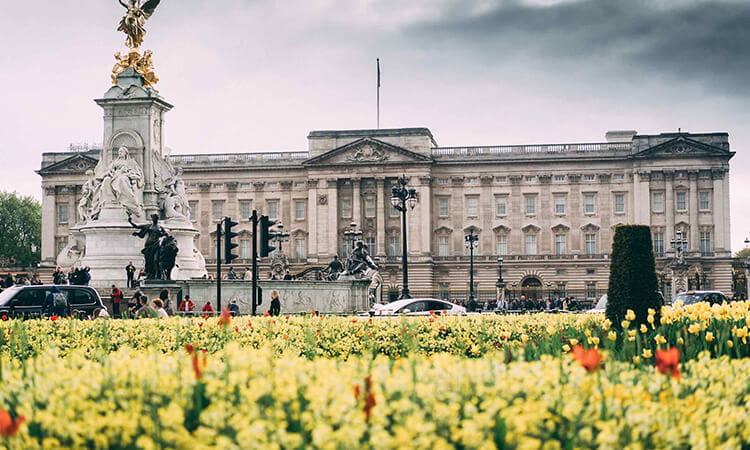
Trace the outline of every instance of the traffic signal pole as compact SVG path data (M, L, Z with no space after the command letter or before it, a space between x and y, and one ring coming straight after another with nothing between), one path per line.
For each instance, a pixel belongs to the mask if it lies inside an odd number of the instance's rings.
M221 311L221 264L222 256L221 252L222 244L221 246L222 236L222 222L218 222L216 226L216 287L217 307L217 311Z
M258 220L257 211L253 210L251 218L252 224L252 297L251 312L254 317L256 315L257 301L257 295L258 287L257 283L258 277L258 263L257 242Z

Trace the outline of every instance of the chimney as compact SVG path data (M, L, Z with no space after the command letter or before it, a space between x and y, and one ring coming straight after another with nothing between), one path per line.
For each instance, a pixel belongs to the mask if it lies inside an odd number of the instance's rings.
M609 143L619 143L632 142L633 137L638 133L634 130L615 130L613 131L608 131L605 135L606 141Z

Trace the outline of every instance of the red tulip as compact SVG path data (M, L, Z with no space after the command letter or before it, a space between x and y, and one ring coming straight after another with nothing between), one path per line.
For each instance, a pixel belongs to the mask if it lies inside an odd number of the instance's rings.
M12 418L9 412L4 410L0 409L0 436L7 437L12 436L16 434L21 424L26 421L25 416L19 416Z
M680 378L679 362L680 356L679 350L676 346L666 350L657 349L655 355L656 366L659 372L663 374L667 374L672 376L676 379Z
M602 356L596 348L591 348L586 350L580 345L576 345L572 351L573 359L578 361L588 372L593 372L597 370L603 358Z
M218 321L218 324L225 327L231 324L231 315L227 307L224 307Z

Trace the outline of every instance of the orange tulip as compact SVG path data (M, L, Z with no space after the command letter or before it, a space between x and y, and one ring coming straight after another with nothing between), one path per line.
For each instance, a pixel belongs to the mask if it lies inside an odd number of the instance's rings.
M591 348L586 350L580 345L576 345L572 350L573 359L577 361L589 372L593 372L597 370L603 359L602 354L595 348Z
M680 356L679 350L676 346L666 350L657 349L655 355L656 366L659 372L663 374L667 374L672 376L676 379L680 378L679 362Z
M12 436L16 434L21 424L26 420L24 416L19 416L15 418L12 418L9 412L4 410L0 409L0 436L7 437Z
M218 321L218 324L222 326L227 327L231 322L231 315L227 307L224 307Z

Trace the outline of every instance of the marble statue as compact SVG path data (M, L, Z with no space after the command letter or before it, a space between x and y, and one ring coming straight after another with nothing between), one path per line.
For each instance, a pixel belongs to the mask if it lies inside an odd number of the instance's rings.
M118 151L118 157L109 165L101 179L100 193L102 202L112 201L120 204L125 208L129 215L142 216L143 212L143 206L140 199L142 197L144 182L143 172L138 164L135 160L130 158L127 148L121 146Z
M148 0L141 4L141 0L128 0L127 4L121 0L117 1L126 9L126 13L122 18L117 31L123 31L126 35L126 44L128 48L135 49L139 48L146 33L145 27L145 23L151 16L160 2L160 0Z
M272 254L270 264L271 273L274 278L280 280L284 279L286 274L289 269L289 265L287 257L280 248Z
M157 255L160 245L160 239L167 234L164 228L158 224L159 219L159 215L155 214L151 214L152 223L148 224L140 225L135 224L132 220L132 216L128 214L128 221L132 227L139 230L131 234L140 238L146 238L145 244L141 252L144 256L144 270L146 274L146 279L161 279L160 268Z
M363 241L358 241L352 253L346 262L346 269L343 275L348 275L356 277L362 277L367 270L368 269L377 270L377 266L370 257L366 246Z
M155 187L158 195L160 208L165 219L174 219L174 218L187 220L190 215L190 210L185 185L182 179L182 168L174 168L169 159L155 154L154 157L154 173Z
M78 265L84 254L84 250L80 245L78 239L73 234L69 234L67 242L65 246L58 255L56 262L58 266L65 267L73 267Z
M100 186L95 179L93 170L89 169L85 173L87 177L87 181L82 186L81 193L81 197L78 203L78 215L82 223L85 223L97 216L101 208L99 197L99 188Z

